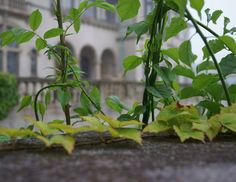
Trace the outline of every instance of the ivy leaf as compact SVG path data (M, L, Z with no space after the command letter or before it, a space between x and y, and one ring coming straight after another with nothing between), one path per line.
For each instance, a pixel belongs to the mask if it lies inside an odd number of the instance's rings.
M136 23L129 26L128 26L126 34L126 37L130 35L130 34L134 32L137 36L137 42L135 43L138 43L142 35L146 33L148 31L149 27L147 22L146 21L142 21L137 23Z
M190 0L190 6L195 9L198 13L199 17L201 17L201 11L204 5L204 0Z
M58 135L56 136L52 136L54 137L50 138L50 145L56 144L61 145L62 145L64 149L69 153L67 154L71 154L74 148L75 144L75 139L69 136Z
M179 75L193 79L195 76L195 75L192 70L187 68L180 65L177 65L173 70L174 73L178 75Z
M24 96L21 101L19 109L16 111L19 112L20 111L31 104L32 100L32 96Z
M147 126L145 128L143 131L143 132L154 133L158 133L170 130L172 127L167 123L169 122L163 121L155 121L153 122Z
M233 54L236 54L236 43L234 39L232 37L228 36L222 36L218 38L230 49L230 52L231 50Z
M124 21L135 17L138 13L139 9L141 5L139 0L118 0L117 10L118 14L122 21Z
M170 49L166 49L162 50L162 54L166 55L167 56L173 60L178 64L179 64L179 53L178 48L168 48Z
M186 140L191 138L199 140L203 142L204 142L204 134L203 132L191 129L185 130L177 126L175 126L173 127L178 136L180 137L182 143L183 142Z
M198 105L206 109L211 112L211 116L212 115L220 113L220 109L221 105L215 102L210 101L206 100L200 102L199 103Z
M131 128L123 128L115 130L118 132L119 136L119 137L133 140L134 141L135 141L140 144L142 143L141 132L139 130Z
M124 59L123 64L124 70L125 68L125 73L128 71L132 70L139 66L143 61L144 60L140 57L136 56L128 56L128 57Z
M235 74L236 72L236 55L232 54L230 54L228 55L221 60L220 65L221 68L224 75L225 76L227 76L231 74Z
M63 34L63 30L59 28L53 28L45 32L44 37L44 39L47 39L56 37L62 34Z
M41 12L37 9L38 10L33 11L30 16L29 19L29 23L30 27L33 31L37 30L42 22L42 16Z
M27 42L31 40L35 35L33 32L25 32L23 33L17 37L17 42L18 44Z
M48 43L44 40L40 38L37 38L35 44L37 50L39 51L45 48L46 48L47 44Z
M103 133L101 132L106 132L108 129L106 125L105 127L105 125L101 123L101 121L95 117L84 116L83 118L82 116L82 119L90 124L94 129L94 131L100 132Z
M218 39L216 39L208 41L209 46L210 46L213 52L213 53L217 53L224 49L224 45L222 41ZM204 59L210 57L210 55L208 50L205 45L202 49L204 54Z
M219 119L222 125L234 132L236 132L236 114L234 113L224 113L220 115Z
M222 10L217 10L215 11L214 11L211 17L212 22L215 24L217 23L217 21L223 12Z
M192 63L197 59L197 56L192 53L192 46L190 41L188 40L184 42L180 45L179 50L179 57L182 62L190 67L191 67Z
M182 31L188 27L187 24L182 17L173 17L170 24L166 29L166 36L165 41L166 41L170 38L177 35L178 33Z
M217 84L212 84L208 86L205 90L212 96L213 99L214 97L215 102L219 102L222 97L224 94L223 89L221 84L215 83Z
M212 84L216 83L219 79L218 75L208 74L209 75L203 74L201 74L194 78L192 84L193 88L198 89L203 89L208 87Z

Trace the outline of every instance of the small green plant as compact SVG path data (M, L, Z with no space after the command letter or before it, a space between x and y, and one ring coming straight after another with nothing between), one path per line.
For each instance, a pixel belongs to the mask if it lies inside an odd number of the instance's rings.
M66 46L66 38L73 35L70 30L74 29L75 34L79 33L80 28L81 16L90 8L95 7L104 9L108 11L115 12L115 6L103 0L93 0L95 1L86 0L82 1L77 8L71 8L67 16L63 16L61 6L61 0L54 0L54 13L58 26L45 31L44 35L40 35L37 31L43 21L43 17L41 13L38 9L32 12L29 18L29 29L19 28L14 28L0 34L1 41L1 45L4 46L8 45L14 42L21 44L35 40L35 46L38 51L44 51L50 60L57 62L56 74L54 76L55 82L47 86L42 88L33 96L26 96L22 98L18 111L32 105L35 113L35 120L28 117L28 120L32 123L27 129L20 129L0 128L0 135L12 138L35 137L44 142L48 147L54 144L60 144L66 149L68 153L71 153L75 142L75 139L71 136L82 132L92 131L101 133L106 132L110 133L112 137L117 137L131 139L141 144L141 134L140 127L143 123L133 120L122 122L106 116L101 107L101 98L99 90L95 87L91 88L86 81L81 80L81 76L82 72L78 66L78 62L71 52ZM51 93L56 92L57 98L64 113L66 126L63 121L56 120L48 123L43 123L44 116L51 101ZM79 106L73 109L74 113L73 115L71 114L72 110L70 105L71 99L71 89L77 89L81 93ZM50 38L59 38L60 42L59 45L50 45ZM81 120L88 124L77 128L72 126ZM43 95L44 92L44 97L40 101L39 96ZM72 123L72 119L76 119L76 121Z
M108 133L113 137L129 139L141 144L141 128L145 132L157 133L167 131L175 132L180 138L182 142L190 138L204 141L206 135L211 141L219 133L228 131L235 132L235 103L236 99L235 90L235 85L227 85L226 80L228 76L236 73L236 45L234 37L236 28L228 28L229 19L225 17L224 21L223 34L219 35L209 27L210 23L216 23L223 11L219 10L210 13L209 9L204 10L207 17L206 25L193 17L189 10L189 7L197 11L200 20L203 15L202 10L205 0L153 0L154 6L153 10L147 15L145 20L136 23L127 27L127 35L136 34L138 44L144 34L149 36L144 45L142 57L134 55L125 58L123 64L125 73L143 64L145 79L145 86L142 103L136 101L131 108L122 102L115 96L106 97L106 105L119 114L117 120L107 116L102 110L100 94L98 88L91 88L81 77L82 72L77 65L77 61L66 46L66 38L72 34L68 32L72 27L77 34L80 29L80 18L90 7L97 7L113 12L117 11L122 21L133 18L138 14L141 4L139 0L118 0L117 6L108 3L104 0L82 1L79 6L70 10L67 16L63 17L61 10L61 0L54 0L54 11L58 26L46 31L43 36L36 33L42 21L42 15L39 10L34 10L29 19L29 29L15 28L0 34L2 47L16 41L20 44L30 41L36 37L35 44L38 51L44 51L50 59L57 62L57 72L54 76L55 82L45 87L41 88L35 96L27 96L22 99L19 111L32 104L35 112L35 119L28 118L32 125L25 129L0 128L0 135L13 138L26 137L35 137L42 141L48 146L55 144L60 144L71 154L75 143L73 135L83 132L92 131L100 133ZM48 123L43 122L44 116L51 99L51 92L56 92L57 97L65 116L65 122L56 120ZM178 47L164 48L163 44L191 26L195 28L196 32L190 39L185 41ZM202 63L194 67L197 56L192 52L191 38L198 34L204 43ZM78 89L81 93L79 106L74 109L75 115L71 115L70 103L71 99L70 88ZM177 81L177 76L183 76L192 81L192 85L183 88ZM180 104L183 99L190 99L196 97L201 99L196 105L184 105ZM223 50L228 54L219 62L215 54ZM60 38L60 45L50 45L50 38ZM73 127L78 121L73 122L72 119L85 121L85 126ZM201 29L209 32L212 36L206 38ZM44 98L39 101L39 96L44 92Z
M17 91L17 82L16 78L12 75L4 73L0 73L0 120L5 118L13 107L18 103L18 99L19 97Z

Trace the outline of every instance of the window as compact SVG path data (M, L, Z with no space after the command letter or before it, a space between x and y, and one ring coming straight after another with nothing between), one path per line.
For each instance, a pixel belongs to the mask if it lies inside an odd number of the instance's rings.
M30 56L31 64L30 62L31 68L31 76L37 76L37 51L36 50L32 50L30 54Z
M1 50L0 51L0 71L3 71L3 54Z
M98 20L106 20L106 10L99 8L97 8L96 11L96 16Z
M145 13L144 11L145 15L147 15L152 11L154 7L153 0L145 0L145 7L144 5L145 9Z
M19 73L18 67L19 67L18 63L19 65L19 54L18 52L8 51L7 56L7 70L8 72L16 75L17 77Z

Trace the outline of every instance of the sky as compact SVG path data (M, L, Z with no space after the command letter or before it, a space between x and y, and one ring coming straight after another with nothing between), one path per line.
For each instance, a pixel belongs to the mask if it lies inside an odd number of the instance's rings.
M224 16L230 18L231 22L229 25L229 28L234 27L236 27L236 14L235 10L236 4L236 0L205 0L205 4L203 10L207 9L207 8L211 9L211 12L220 9L224 12L221 16L217 22L217 26L212 23L211 22L210 27L214 29L214 31L218 32L220 34L222 33L222 29L224 20ZM202 50L201 50L203 46L202 40L198 37L200 36L194 36L192 39L193 49L194 53L199 56L198 61L201 61L202 55ZM226 52L221 53L217 54L217 58L220 60L222 57L226 55ZM203 16L204 15L202 20L204 23L205 25L206 21L206 17L204 12ZM192 12L195 16L195 18L197 14L193 12ZM195 32L193 31L190 33L192 34ZM207 37L210 34L206 34Z

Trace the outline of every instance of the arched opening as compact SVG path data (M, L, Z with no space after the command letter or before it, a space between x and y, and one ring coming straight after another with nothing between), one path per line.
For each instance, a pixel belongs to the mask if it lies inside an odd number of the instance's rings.
M96 56L95 52L93 48L89 46L84 46L86 47L82 48L80 56L80 64L81 70L85 73L82 76L83 78L88 79L94 79L95 77L95 66L96 66L95 64Z
M117 76L116 71L116 65L114 53L111 50L107 49L102 53L102 59L101 57L102 62L101 67L101 75L102 79L107 79L105 80L115 78Z

